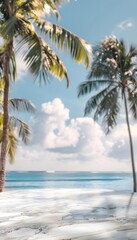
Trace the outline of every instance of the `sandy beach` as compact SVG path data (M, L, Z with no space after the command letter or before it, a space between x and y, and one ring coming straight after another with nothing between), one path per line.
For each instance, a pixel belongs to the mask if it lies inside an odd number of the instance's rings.
M46 189L44 190L26 190L8 191L0 194L0 240L20 239L25 240L91 240L91 239L95 240L100 239L104 240L108 239L131 240L137 240L137 194L132 194L124 192L123 193L110 191L96 190L93 191L88 189Z

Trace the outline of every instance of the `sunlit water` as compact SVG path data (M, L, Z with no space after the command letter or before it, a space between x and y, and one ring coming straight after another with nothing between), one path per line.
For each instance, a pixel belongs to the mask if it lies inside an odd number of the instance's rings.
M112 173L86 172L48 172L38 171L36 172L7 172L6 177L6 190L17 189L32 189L53 188L80 188L101 189L107 189L119 191L124 190L131 191L132 189L132 174L130 173Z

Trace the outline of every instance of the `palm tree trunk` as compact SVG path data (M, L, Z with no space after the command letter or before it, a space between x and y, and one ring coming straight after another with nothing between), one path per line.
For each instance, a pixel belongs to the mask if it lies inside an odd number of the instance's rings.
M133 183L133 192L137 192L137 188L136 175L135 163L134 158L134 154L133 145L131 133L129 121L128 114L127 102L126 98L125 91L123 92L124 100L125 107L126 117L126 121L128 130L129 138L130 145L131 161L132 167Z
M4 76L3 76L5 84L4 88L3 105L3 129L2 138L1 147L0 164L0 192L2 192L4 191L5 179L5 171L6 159L7 141L7 137L8 119L8 104L9 86L9 62L12 45L12 43L10 43L7 48L3 62L3 70Z

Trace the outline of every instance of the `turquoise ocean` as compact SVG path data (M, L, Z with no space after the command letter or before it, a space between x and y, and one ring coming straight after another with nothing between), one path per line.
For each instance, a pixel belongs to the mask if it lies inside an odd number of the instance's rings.
M96 189L112 190L117 191L131 191L132 189L132 174L130 173L102 172L103 173L97 172L51 172L39 171L31 172L33 171L25 172L21 172L14 171L10 172L6 172L6 190L29 189L59 188L70 188L74 189L83 188L89 188L93 190Z

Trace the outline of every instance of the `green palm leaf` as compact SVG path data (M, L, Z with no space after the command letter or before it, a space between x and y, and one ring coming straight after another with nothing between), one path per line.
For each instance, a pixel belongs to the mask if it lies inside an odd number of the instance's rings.
M67 50L76 61L76 62L81 63L81 62L87 67L89 67L91 62L90 63L91 53L91 46L84 40L80 38L74 34L59 26L47 21L41 20L36 20L37 25L38 29L46 34L51 39L53 43L57 43L59 49L60 48Z
M29 70L34 74L39 81L41 83L43 79L45 83L48 79L49 81L49 73L53 74L54 75L58 78L61 79L64 77L66 78L67 82L67 87L69 84L69 79L67 73L67 71L63 63L52 49L39 37L34 33L32 33L32 35L28 37L28 36L23 38L18 45L18 50L21 50L22 45L24 48L24 44L28 44L29 46L29 48L24 55L24 60L27 65Z
M14 129L10 128L8 130L8 140L7 149L7 153L9 157L10 163L13 164L15 160L15 155L17 147L17 140L15 136L14 135Z
M7 137L8 142L7 145L6 153L8 154L11 165L14 162L15 154L17 146L17 140L15 136L15 128L9 124L8 126ZM0 143L2 142L2 138L3 122L3 114L4 113L0 112Z
M9 119L9 125L13 126L12 127L17 129L18 136L20 137L25 144L28 142L29 138L31 132L27 124L19 119L14 117L15 116L11 116Z
M47 66L48 64L48 68L51 73L61 80L62 80L64 76L65 77L67 82L67 88L69 85L69 80L68 76L67 71L62 61L61 60L51 48L47 45L43 43L43 67L45 64L45 62Z
M12 51L11 60L10 58L9 67L9 71L10 79L14 81L15 81L17 74L17 72L16 59L14 51Z
M82 83L78 88L78 97L85 95L89 93L91 93L91 91L96 90L98 90L98 87L103 87L105 85L112 84L112 81L110 80L100 80L96 79L98 80L89 80ZM117 85L117 83L115 80L115 84ZM114 84L114 81L113 82Z
M12 49L9 61L9 75L11 79L11 80L15 80L17 74L16 69L16 61L14 49ZM0 78L3 78L3 62L5 58L8 51L8 47L9 41L5 41L3 45L1 46L0 47Z
M45 5L47 4L51 11L56 15L57 19L59 19L59 13L56 7L56 5L60 3L60 0L56 2L57 1L47 0L38 0L40 1L32 0L26 0L28 1L23 2L25 1L17 1L17 3L16 8L17 6L17 11L21 13L24 13L24 11L31 13L29 14L33 16L34 12L37 19L37 15L38 11L40 13L44 11L45 11Z
M108 134L110 131L110 129L114 128L115 124L116 125L118 113L119 113L120 108L118 100L118 94L117 87L116 87L112 89L106 94L105 95L99 104L97 105L96 110L94 115L94 119L97 120L98 120L99 117L103 116L103 124L105 129L105 133Z
M25 99L17 98L11 98L13 99L9 99L9 109L11 109L15 111L23 111L33 113L35 112L35 108L34 104L30 101Z
M92 110L96 109L101 102L104 98L109 92L110 91L111 83L109 86L102 90L98 93L93 96L87 101L84 112L86 116L87 115L89 114L93 111Z
M16 13L16 15L14 15L7 20L5 22L2 26L1 24L0 31L0 36L5 39L9 41L13 39L16 35L16 39L20 34L23 35L27 35L31 32L30 31L34 30L33 24L26 18L21 15L22 14Z
M16 31L16 28L18 24L18 19L15 15L13 16L6 21L0 28L0 36L7 40L12 39Z

